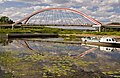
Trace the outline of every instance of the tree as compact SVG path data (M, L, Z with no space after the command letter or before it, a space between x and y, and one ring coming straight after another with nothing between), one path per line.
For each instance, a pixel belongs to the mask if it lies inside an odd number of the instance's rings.
M0 24L10 24L14 23L12 20L5 16L1 16L3 17L0 17Z
M120 23L118 22L113 22L111 23L107 24L109 25L120 25Z

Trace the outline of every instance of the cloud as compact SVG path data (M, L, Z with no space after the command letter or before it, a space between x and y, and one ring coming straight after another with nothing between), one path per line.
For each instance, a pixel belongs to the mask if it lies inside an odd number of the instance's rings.
M52 4L56 3L57 4L62 4L70 2L72 0L28 0L30 1L26 0L0 0L0 2L15 1L18 2L22 2L34 4L44 3L48 3L48 4L52 3Z
M102 23L106 22L110 22L113 21L120 22L119 20L120 18L120 0L90 0L92 1L88 0L28 0L30 1L26 0L0 0L0 16L5 15L11 17L15 21L20 19L27 15L31 14L31 13L40 9L46 8L57 7L62 7L74 9L80 11L81 11L86 14L98 20L99 21L104 22Z

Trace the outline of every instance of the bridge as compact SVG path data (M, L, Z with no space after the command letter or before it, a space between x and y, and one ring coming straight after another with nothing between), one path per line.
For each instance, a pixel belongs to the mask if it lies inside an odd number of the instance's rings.
M97 25L101 25L101 24L100 22L96 20L84 13L83 12L68 8L44 8L46 9L41 9L37 11L32 13L33 14L28 15L22 19L16 22L12 25L13 27L19 25L19 24L33 26L88 26Z
M14 24L10 25L12 24L2 25L0 25L0 27L11 27L12 25L12 30L15 26L19 27L23 27L22 26L26 27L27 25L27 27L38 26L36 27L40 26L44 26L51 27L55 26L59 28L61 27L59 26L62 26L70 28L70 26L74 26L72 28L75 28L75 26L79 27L80 30L80 27L85 27L98 28L98 29L100 32L102 28L102 31L104 31L108 28L120 28L120 25L104 25L98 21L88 15L84 13L83 12L68 8L44 8L46 9L41 9L32 13L28 15L22 19L18 21L17 20Z
M12 23L12 28L14 28L14 26L77 26L84 27L82 26L87 27L94 27L94 26L100 29L98 30L101 31L101 28L110 28L108 27L116 28L116 26L102 25L102 23L101 23L88 15L84 13L83 12L68 8L44 8L46 9L41 9L32 13L28 15L22 19L18 21L16 21L13 25ZM120 26L117 26L117 28L119 27L120 29Z

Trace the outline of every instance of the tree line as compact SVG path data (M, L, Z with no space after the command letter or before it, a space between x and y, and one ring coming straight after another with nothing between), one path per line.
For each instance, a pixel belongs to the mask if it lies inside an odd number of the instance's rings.
M109 25L120 25L120 23L118 22L113 22L111 23L107 24Z
M1 18L0 16L0 24L13 24L14 23L13 20L10 19L10 18L6 16L2 16ZM120 25L120 23L118 22L111 22L113 23L108 23L108 25ZM21 23L20 22L20 24L21 24Z
M13 20L10 19L10 18L6 16L2 16L1 18L0 16L0 24L13 24L14 23Z

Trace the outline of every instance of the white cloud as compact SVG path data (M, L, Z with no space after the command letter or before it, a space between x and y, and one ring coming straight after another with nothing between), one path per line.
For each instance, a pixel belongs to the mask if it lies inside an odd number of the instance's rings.
M100 6L99 11L107 11L115 9L114 8L110 6L103 6L105 7L101 7Z
M13 1L11 0L0 0L1 3L8 1Z
M120 2L120 0L107 0L109 1L104 1L105 4L115 4Z
M26 0L0 0L0 2L12 1L23 2L34 4L45 3L51 4L49 3L55 4L53 3L59 4L63 4L71 1L69 0L28 0L30 1Z
M108 18L112 20L109 21L114 22L120 22L120 15L113 15Z
M90 0L92 1L88 0L28 0L30 1L26 0L0 0L0 4L1 4L7 1L14 1L18 2L29 3L33 5L27 7L27 6L20 8L13 6L15 7L7 7L5 8L1 6L0 9L1 9L0 14L0 16L5 15L10 17L14 19L15 21L22 18L27 15L31 14L31 13L40 9L54 7L62 7L74 9L80 11L81 11L86 14L98 20L99 21L105 21L105 20L110 22L112 21L116 22L115 21L119 22L120 20L120 0ZM45 5L40 6L38 5L43 3L51 5L49 6L43 6ZM77 8L76 8L72 6L82 6ZM118 9L115 8L117 7ZM93 10L94 8L94 12Z
M3 3L5 1L1 0L0 1L0 3Z

